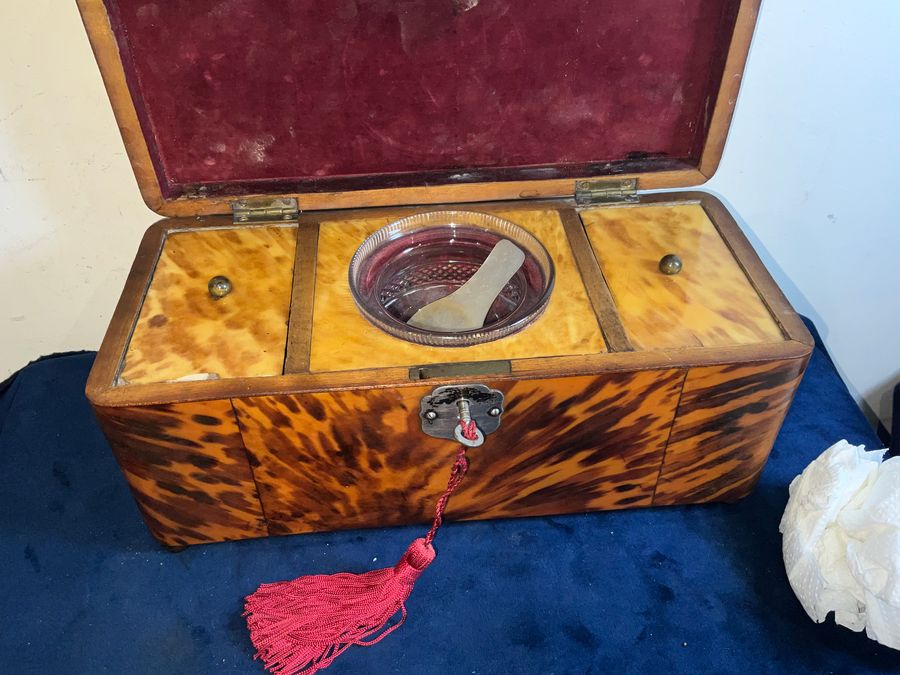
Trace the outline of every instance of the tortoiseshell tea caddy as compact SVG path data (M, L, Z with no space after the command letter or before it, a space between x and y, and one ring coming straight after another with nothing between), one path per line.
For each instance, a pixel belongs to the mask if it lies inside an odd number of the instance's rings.
M461 0L245 2L78 0L144 199L165 218L146 233L88 382L87 394L153 535L168 547L261 536L428 521L457 447L453 430L460 414L471 415L486 440L470 450L472 469L446 512L451 519L501 518L738 499L753 490L811 352L811 338L723 205L707 192L671 191L707 181L721 157L758 9L758 0L688 0L678 3L589 0L465 2ZM541 316L503 338L462 347L433 346L400 339L368 322L355 304L347 277L352 257L368 236L400 218L435 210L475 212L508 220L537 238L552 261L554 284Z

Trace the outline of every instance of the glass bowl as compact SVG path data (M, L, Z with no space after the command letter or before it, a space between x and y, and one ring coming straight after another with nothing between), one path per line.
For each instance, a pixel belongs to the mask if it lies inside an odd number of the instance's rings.
M460 347L492 341L517 332L540 316L549 301L555 275L553 261L540 241L524 229L507 220L485 213L460 211L432 211L403 218L376 231L362 243L352 258L349 271L349 282L356 305L365 318L385 332L411 342L433 346ZM479 329L457 332L440 332L416 328L406 323L420 308L455 291L471 277L501 239L509 239L525 253L525 261L499 294L489 310L484 325Z

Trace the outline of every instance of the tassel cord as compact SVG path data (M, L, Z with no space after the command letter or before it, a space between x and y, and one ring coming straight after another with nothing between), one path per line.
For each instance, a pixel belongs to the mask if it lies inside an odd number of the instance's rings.
M447 487L437 502L433 523L425 538L425 543L430 545L443 521L444 511L452 494L462 481L468 469L468 460L465 446L460 444L451 472ZM460 424L463 428L463 434L466 438L475 439L475 424L473 420L468 425L460 420Z
M416 539L394 567L358 574L309 575L290 581L262 585L246 599L245 612L252 641L267 670L283 675L310 675L328 666L352 645L372 646L400 627L407 617L405 602L417 578L435 558L432 542L443 521L444 512L451 496L463 480L469 467L465 445L459 445L447 486L437 502L432 525L425 538ZM477 439L477 429L473 420L460 421L461 433L467 440ZM400 618L388 626L391 617L399 613Z

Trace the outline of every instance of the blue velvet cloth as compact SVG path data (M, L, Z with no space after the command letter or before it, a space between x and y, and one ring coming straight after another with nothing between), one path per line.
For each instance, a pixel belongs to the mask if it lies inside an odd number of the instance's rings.
M846 629L810 621L795 598L784 573L778 527L790 480L824 449L840 438L878 448L878 442L823 351L817 349L757 490L739 503L446 525L437 538L438 559L423 575L409 600L407 624L375 647L350 649L326 672L333 673L685 673L846 673L887 672L900 669L900 654ZM0 606L3 610L0 655L5 673L166 673L259 672L241 613L243 598L261 583L312 573L363 571L393 564L423 527L338 532L199 546L174 554L161 550L147 532L82 392L93 354L77 354L41 361L24 368L0 398L0 566Z

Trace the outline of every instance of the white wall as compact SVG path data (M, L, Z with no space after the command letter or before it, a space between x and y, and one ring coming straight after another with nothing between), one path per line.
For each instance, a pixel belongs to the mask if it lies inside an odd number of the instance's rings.
M731 134L720 170L708 186L728 204L797 309L814 319L851 390L888 423L889 390L900 377L900 234L900 185L897 167L900 160L900 4L889 0L849 3L830 0L767 1L764 5ZM0 13L0 379L39 355L71 349L95 349L100 341L144 229L157 218L142 204L73 0L1 0Z
M872 410L889 426L892 388L900 379L900 3L890 0L862 0L851 3L833 0L767 0L763 5L723 162L707 188L728 203L764 261L796 309L814 321L847 384L872 419Z
M0 0L0 277L0 379L42 354L75 349L97 349L144 229L157 218L141 201L98 71L83 30L74 0Z

